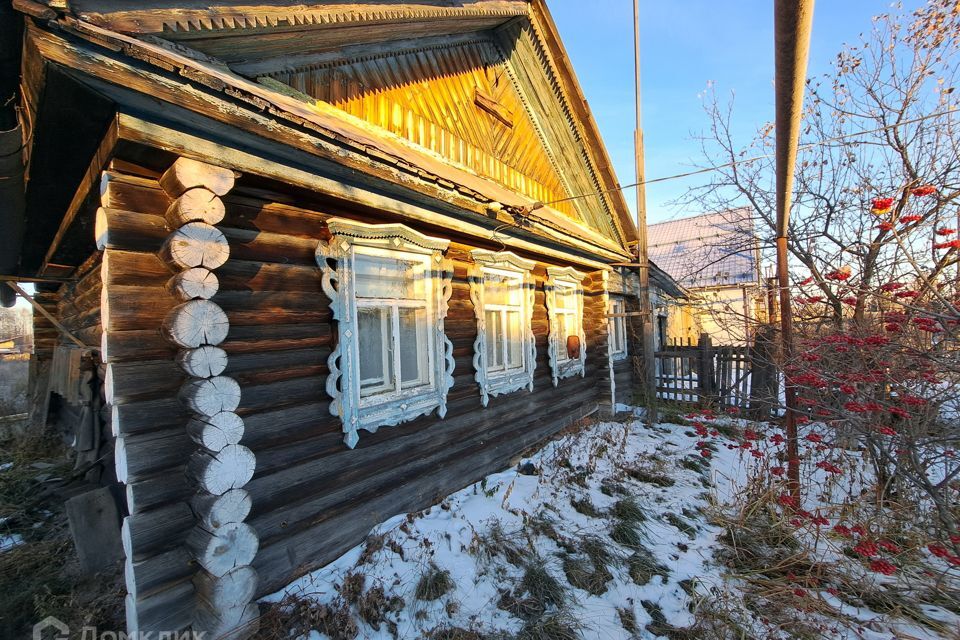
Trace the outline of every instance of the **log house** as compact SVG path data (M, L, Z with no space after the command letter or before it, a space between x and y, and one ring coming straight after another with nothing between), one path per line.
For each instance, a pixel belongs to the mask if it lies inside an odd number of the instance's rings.
M377 523L399 512L416 511L500 468L576 421L632 399L632 357L640 354L636 273L609 264L631 261L636 231L596 127L543 0L286 2L235 5L184 1L14 0L23 23L21 77L27 183L18 275L39 279L37 299L61 324L36 317L37 372L68 349L80 352L99 418L97 452L114 452L99 482L121 484L128 632L206 631L210 637L253 635L258 599L352 548ZM65 331L87 346L78 350Z

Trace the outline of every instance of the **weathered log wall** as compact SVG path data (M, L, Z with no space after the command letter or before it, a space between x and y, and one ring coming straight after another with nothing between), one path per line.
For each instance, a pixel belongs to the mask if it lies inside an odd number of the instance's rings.
M355 450L345 448L339 420L330 415L324 385L334 332L328 300L322 293L314 253L319 239L327 237L323 213L276 202L281 198L242 184L223 197L227 215L217 226L229 243L229 259L216 270L220 289L210 300L226 312L230 330L220 346L228 355L224 374L239 382L242 397L236 411L245 425L241 443L255 454L257 471L245 487L253 501L248 519L261 544L252 566L260 576L257 596L272 592L303 573L327 563L358 542L377 523L397 513L425 508L447 494L507 465L523 451L596 408L599 384L608 371L603 279L593 273L585 282L586 376L563 379L553 388L547 357L548 325L544 291L545 267L538 263L533 327L537 345L535 389L492 398L487 409L482 408L472 365L476 325L467 279L470 245L454 242L447 254L455 266L452 298L444 328L453 343L456 367L445 420L432 415L372 434L363 431ZM172 274L161 258L164 241L172 231L164 217L172 202L156 179L109 172L97 234L103 248L103 354L109 366L113 425L122 445L130 515L124 527L130 553L127 584L137 601L141 628L177 629L188 623L188 611L195 597L194 566L183 544L196 521L188 502L193 493L183 465L196 446L187 428L191 416L176 396L187 377L176 364L177 349L163 337L160 326L179 301L166 286ZM357 215L366 222L388 221Z

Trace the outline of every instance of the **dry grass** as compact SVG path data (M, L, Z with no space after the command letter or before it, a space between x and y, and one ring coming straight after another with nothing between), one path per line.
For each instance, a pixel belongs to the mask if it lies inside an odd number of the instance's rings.
M581 626L571 614L563 611L559 611L528 621L517 636L517 640L580 640L581 636L580 631Z
M102 629L124 629L123 604L124 586L119 566L94 578L81 575L63 507L63 496L58 493L60 482L43 482L52 478L70 478L72 468L62 443L52 432L30 431L0 445L0 463L12 463L10 467L0 472L0 535L19 535L23 542L0 554L0 637L25 637L32 624L52 614L77 630L85 626L96 626Z
M642 546L638 546L627 560L627 565L630 576L634 583L640 586L646 585L656 575L661 576L664 582L668 579L670 573L668 568L657 560L649 550Z
M430 563L420 578L416 587L415 596L417 600L426 601L433 601L438 599L453 589L454 585L448 570L441 569L434 564Z
M295 637L308 636L315 630L328 636L333 640L352 640L358 636L359 628L348 604L341 599L329 604L322 604L310 596L288 594L281 602L268 605L261 614L259 630L257 634L258 640L288 640Z

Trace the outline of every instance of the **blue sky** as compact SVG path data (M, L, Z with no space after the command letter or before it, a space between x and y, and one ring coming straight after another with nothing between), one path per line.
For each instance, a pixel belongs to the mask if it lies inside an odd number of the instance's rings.
M643 107L647 178L654 178L688 171L700 157L699 143L692 138L709 124L700 97L711 81L721 99L735 92L734 124L736 133L745 143L756 129L773 119L773 0L640 0ZM621 184L634 183L633 138L634 121L632 19L632 0L548 0L548 4L603 136ZM882 0L818 0L815 10L809 73L816 76L830 70L830 65L843 43L856 41L860 33L870 29L872 15L885 12L891 4ZM699 211L681 211L667 205L702 175L647 186L648 220L653 223L679 215L693 215ZM624 193L632 209L636 197L632 189ZM903 3L911 7L921 4L915 0Z

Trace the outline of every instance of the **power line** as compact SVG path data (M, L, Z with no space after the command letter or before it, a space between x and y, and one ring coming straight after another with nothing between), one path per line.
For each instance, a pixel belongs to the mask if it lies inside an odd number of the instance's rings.
M673 180L711 172L742 164L746 164L765 159L773 158L774 154L764 154L718 165L632 183L613 188L568 197L542 203L546 206L628 189L644 185ZM945 115L958 111L959 107L955 107L947 110L891 124L883 127L846 134L799 146L797 151L803 151L846 139L880 132L898 127L917 123L928 119Z

